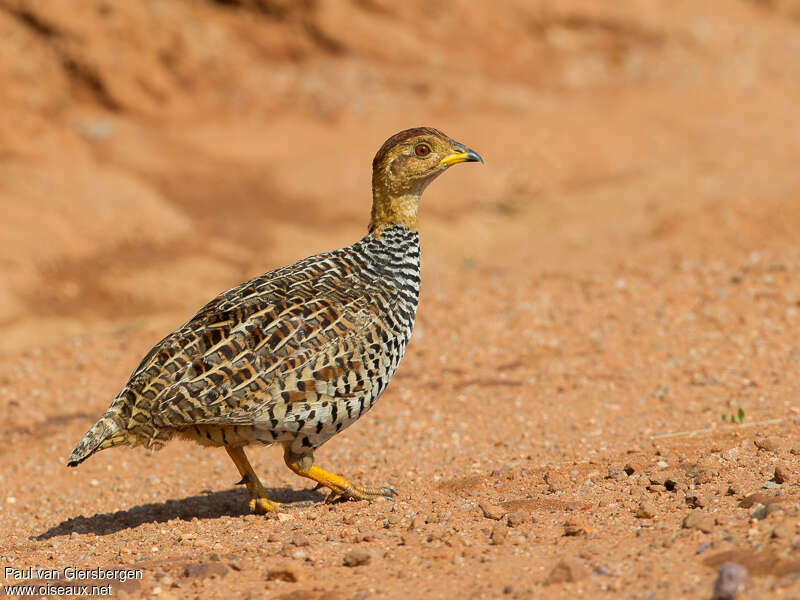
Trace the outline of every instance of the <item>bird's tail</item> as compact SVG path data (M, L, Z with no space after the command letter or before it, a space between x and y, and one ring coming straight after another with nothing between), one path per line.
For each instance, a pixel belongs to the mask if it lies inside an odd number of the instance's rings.
M82 438L72 451L67 462L68 466L75 467L96 452L119 445L125 444L127 439L119 412L112 406Z

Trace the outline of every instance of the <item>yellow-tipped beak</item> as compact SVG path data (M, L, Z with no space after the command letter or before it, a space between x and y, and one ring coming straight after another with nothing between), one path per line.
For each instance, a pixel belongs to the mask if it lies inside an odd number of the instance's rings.
M463 162L479 162L483 163L483 159L475 152L467 148L459 148L457 151L446 156L440 161L439 165L447 165L447 166Z

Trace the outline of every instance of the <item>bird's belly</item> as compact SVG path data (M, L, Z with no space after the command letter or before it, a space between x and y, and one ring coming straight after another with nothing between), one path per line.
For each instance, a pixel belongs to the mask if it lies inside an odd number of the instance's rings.
M180 437L191 440L203 446L230 446L237 447L258 444L268 445L280 441L274 433L267 429L254 425L229 425L197 424L177 430Z
M350 375L350 383L355 385L335 386L331 394L321 394L316 402L299 402L286 407L286 412L278 429L283 431L276 432L281 439L275 441L286 441L285 433L289 433L293 442L293 449L298 452L305 448L317 448L338 433L352 424L372 407L383 392L396 371L403 356L411 332L410 328L402 335L392 338L386 346L386 350L379 353L364 352L361 358L361 367L354 377Z

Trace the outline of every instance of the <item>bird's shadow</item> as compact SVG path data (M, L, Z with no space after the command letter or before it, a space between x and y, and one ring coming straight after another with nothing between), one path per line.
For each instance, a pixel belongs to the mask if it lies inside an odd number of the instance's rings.
M247 492L242 489L231 489L178 499L171 499L161 503L149 503L114 512L96 514L89 517L79 516L67 519L38 535L30 536L31 540L40 541L61 536L67 536L73 532L81 534L92 533L99 536L111 534L125 529L134 528L145 523L161 523L176 519L187 521L194 519L213 519L225 516L240 516L249 514ZM312 489L294 490L286 488L278 489L266 489L269 498L281 502L311 501L316 502L324 501L325 495Z

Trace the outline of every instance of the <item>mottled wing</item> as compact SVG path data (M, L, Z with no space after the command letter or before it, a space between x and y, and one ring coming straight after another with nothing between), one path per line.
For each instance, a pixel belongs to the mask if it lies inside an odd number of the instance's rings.
M380 291L363 281L332 254L329 261L314 257L243 284L211 301L186 324L154 348L134 373L130 384L138 393L137 408L152 415L155 425L177 427L195 424L251 424L260 420L271 404L310 401L321 394L336 395L337 387L348 387L345 374L353 370L352 362L360 355L364 329L374 327L379 321L379 306L373 301Z

